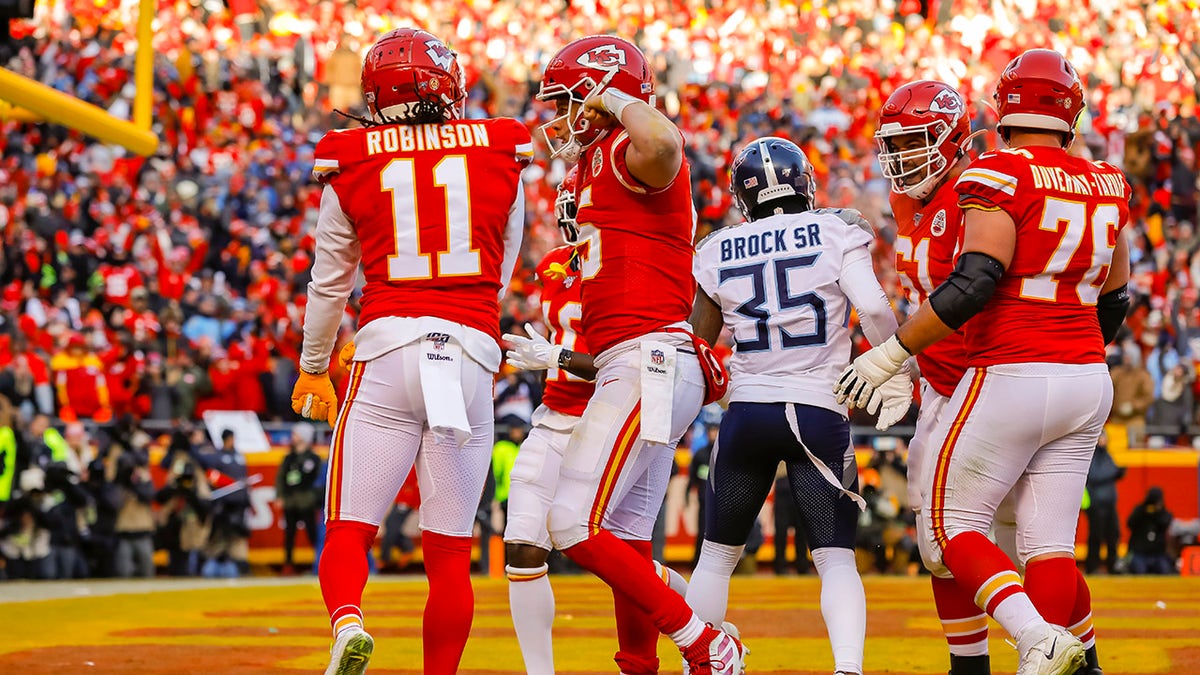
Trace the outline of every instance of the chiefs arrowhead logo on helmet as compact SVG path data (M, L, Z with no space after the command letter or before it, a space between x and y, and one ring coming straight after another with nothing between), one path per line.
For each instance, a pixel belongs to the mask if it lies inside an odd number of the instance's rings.
M626 65L627 59L625 51L613 44L605 44L594 48L580 55L576 62L583 66L604 70L608 70Z
M945 89L932 100L930 107L930 112L943 113L952 115L961 114L964 110L964 105L962 100L958 93L949 89Z
M439 40L429 40L425 42L427 48L426 52L432 61L444 70L448 70L453 62L455 57L454 53Z

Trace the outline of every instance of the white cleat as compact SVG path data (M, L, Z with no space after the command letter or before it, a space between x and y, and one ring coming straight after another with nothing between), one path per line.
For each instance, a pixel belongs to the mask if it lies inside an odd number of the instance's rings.
M1022 652L1017 675L1070 675L1085 666L1085 649L1081 641L1064 628L1054 625L1048 625L1042 635L1026 649Z
M324 675L360 675L365 672L373 650L373 638L361 628L353 628L342 632L335 641L331 649L331 659Z

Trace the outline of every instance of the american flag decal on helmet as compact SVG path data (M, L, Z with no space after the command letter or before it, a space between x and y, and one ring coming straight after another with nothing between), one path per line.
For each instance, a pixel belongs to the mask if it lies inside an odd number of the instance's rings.
M1020 94L1010 93L1007 96L1007 103L1016 104L1020 104L1021 100Z

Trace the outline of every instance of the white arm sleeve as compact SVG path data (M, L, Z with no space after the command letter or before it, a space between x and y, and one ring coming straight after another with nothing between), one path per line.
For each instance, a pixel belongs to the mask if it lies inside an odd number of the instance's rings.
M361 255L361 246L354 229L341 207L337 194L331 186L325 186L322 195L316 231L315 254L311 280L307 290L307 302L303 330L303 347L300 363L301 369L314 373L323 372L327 369L348 298L356 283Z
M896 332L898 325L893 309L875 274L869 252L865 247L856 247L846 252L843 258L839 287L856 309L865 335L873 346L880 345Z
M524 232L525 210L525 201L523 184L518 181L516 197L509 212L509 217L504 237L504 255L501 272L501 287L499 293L499 299L503 299L507 292L521 247Z

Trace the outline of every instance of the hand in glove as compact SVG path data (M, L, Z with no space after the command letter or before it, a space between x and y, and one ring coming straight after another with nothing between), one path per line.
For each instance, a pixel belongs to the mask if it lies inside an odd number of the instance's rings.
M872 348L855 359L843 372L834 387L837 403L868 410L868 405L874 403L874 408L878 409L880 402L873 402L877 389L899 372L911 355L894 335L881 345Z
M529 337L512 334L505 334L502 338L512 346L506 353L507 360L513 366L522 370L545 370L557 366L560 354L563 350L562 346L552 344L544 337L535 331L531 324L526 323L524 327Z
M297 381L294 387L291 399L293 411L303 417L313 420L325 420L332 426L337 418L337 402L335 390L327 372L316 374L309 373L301 370Z
M352 365L356 351L356 345L353 340L346 343L339 352L338 359L338 363L342 368L349 369Z
M913 384L907 372L900 372L875 390L879 400L879 413L876 425L877 430L884 431L902 419L907 413L911 405L913 392Z

